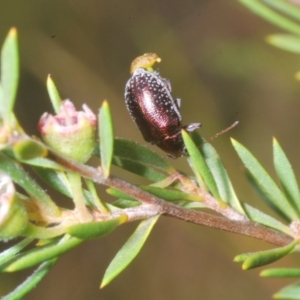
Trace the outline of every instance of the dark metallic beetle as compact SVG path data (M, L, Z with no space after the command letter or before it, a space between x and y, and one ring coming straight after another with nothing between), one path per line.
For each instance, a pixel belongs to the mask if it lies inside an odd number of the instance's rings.
M150 53L139 57L134 60L131 66L132 77L128 81L125 88L125 101L129 112L132 118L137 125L143 136L146 141L156 145L166 152L171 157L176 158L186 154L186 150L184 144L181 133L181 129L192 131L200 127L201 123L193 123L183 127L181 121L181 116L179 111L180 103L180 99L173 99L171 92L171 87L170 82L166 79L162 78L158 72L154 72L151 67L156 62L160 62L160 58L156 54Z

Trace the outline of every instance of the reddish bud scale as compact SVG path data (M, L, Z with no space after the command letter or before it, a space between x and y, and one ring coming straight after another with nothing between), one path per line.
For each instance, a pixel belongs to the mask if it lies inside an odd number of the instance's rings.
M192 131L200 127L201 123L193 123L187 126L182 126L181 119L182 119L179 111L180 99L174 99L171 94L171 86L169 81L161 77L158 72L149 72L142 68L139 68L134 71L132 76L128 81L125 88L125 100L129 113L141 132L146 141L156 145L166 152L171 157L176 158L186 154L186 150L184 144L181 133L181 129Z

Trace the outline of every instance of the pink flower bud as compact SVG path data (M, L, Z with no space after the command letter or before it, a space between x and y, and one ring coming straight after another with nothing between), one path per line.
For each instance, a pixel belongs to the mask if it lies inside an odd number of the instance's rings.
M96 145L96 129L97 119L95 114L90 110L86 104L83 105L83 111L76 111L75 107L69 99L62 102L59 113L54 116L50 114L46 113L43 114L38 124L38 128L42 135L44 142L58 152L80 162L86 162L90 157Z

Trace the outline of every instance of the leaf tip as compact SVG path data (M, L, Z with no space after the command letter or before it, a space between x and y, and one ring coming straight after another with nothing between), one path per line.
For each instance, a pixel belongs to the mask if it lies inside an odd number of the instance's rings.
M269 270L262 270L259 274L260 277L267 277L267 273L269 272L265 272Z
M300 81L300 71L298 72L294 75L296 80L299 81Z
M108 283L109 282L103 281L102 281L100 285L99 289L103 289Z
M187 134L187 132L183 129L181 129L181 134L184 136L188 135Z
M102 107L106 109L109 108L109 104L107 100L104 100L102 104Z
M17 34L17 30L16 27L12 27L9 32L8 35L9 36L15 38L16 38Z
M47 84L52 82L53 81L51 75L52 74L48 74L47 79Z
M10 265L9 267L2 269L1 268L1 272L12 273L15 271L14 268L13 269Z
M272 43L274 39L274 35L273 34L269 34L271 35L267 35L265 38L265 41L268 43Z

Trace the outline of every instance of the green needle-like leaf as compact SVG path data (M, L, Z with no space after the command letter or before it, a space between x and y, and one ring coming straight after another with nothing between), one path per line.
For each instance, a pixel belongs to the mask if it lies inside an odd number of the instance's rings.
M28 160L36 158L40 158L46 156L48 152L47 148L41 143L37 142L33 139L25 137L12 145L12 149L15 157L19 160Z
M177 201L182 200L197 201L201 201L203 200L200 196L196 195L189 194L178 190L161 188L152 186L140 186L141 189L149 193L154 195L167 201Z
M23 161L22 162L22 163L35 167L39 167L44 169L47 171L50 169L58 171L69 171L68 169L56 162L50 159L42 157L38 157L36 158L30 159Z
M25 236L29 236L29 237L41 240L48 240L61 236L66 233L66 226L63 224L61 224L49 227L44 227L38 226L32 223L28 223L27 227L26 228L22 234Z
M274 218L251 206L247 204L244 204L244 208L249 219L253 221L269 227L282 232L288 235L292 235L290 228Z
M57 257L65 253L74 248L83 242L83 240L73 237L65 236L57 243L51 243L41 247L37 247L24 253L19 254L10 261L7 262L6 266L1 267L1 272L14 272L35 266L46 261Z
M204 157L206 163L212 173L222 200L229 204L234 209L242 214L245 214L244 210L236 195L231 182L229 178L228 174L218 154L211 144L205 142L201 148L201 151Z
M271 9L259 1L255 0L239 0L239 2L240 2L246 6L254 13L258 15L273 24L283 29L295 34L300 35L300 26L296 23L282 16Z
M60 214L60 210L45 191L22 169L20 165L2 153L0 153L0 169L10 176L13 180L15 182L27 191L27 193L31 195L38 200L39 200L39 204L42 208L45 213L53 216L57 216Z
M281 278L279 277L286 278L292 278L296 277L296 278L300 277L300 268L270 268L272 269L267 269L262 271L260 274L260 276L264 277Z
M66 231L68 233L72 236L85 240L86 239L91 239L101 237L110 233L115 229L121 224L126 222L127 220L127 216L125 215L121 215L120 217L110 220L99 222L92 222L74 225L68 228Z
M19 57L18 52L17 33L16 28L12 28L9 33L5 41L1 51L1 81L3 97L3 101L0 106L2 117L8 121L11 116L13 109L17 91L19 75Z
M114 137L112 120L109 106L107 101L104 101L100 109L99 116L99 125L100 145L101 167L105 178L109 177L111 164L113 155L114 143Z
M106 189L106 191L108 194L117 198L121 198L123 199L136 201L136 199L132 197L117 189L113 188L110 188Z
M182 130L182 134L184 142L188 152L189 156L188 160L191 167L196 177L199 184L202 189L207 190L207 187L213 195L217 200L221 200L221 198L215 181L213 177L213 175L207 165L201 153L189 135L186 131Z
M282 0L263 0L263 2L267 4L269 6L274 8L279 11L285 15L297 20L300 21L300 11L299 6L296 5L291 2L290 3L286 1Z
M243 262L242 266L243 270L247 270L269 264L276 261L289 254L295 247L298 243L298 241L296 240L286 246L265 251L257 252L251 255Z
M11 258L18 253L29 244L33 241L33 238L28 238L24 239L20 242L13 246L9 248L4 251L1 252L0 257L0 265L4 264L7 260Z
M112 203L115 207L122 208L136 207L140 205L140 202L136 200L120 199L117 200Z
M119 190L112 188L108 188L106 191L108 194L116 198L121 198L119 199L113 203L114 206L122 208L133 207L139 206L140 204L140 202L134 198L124 193Z
M154 182L160 181L166 178L168 176L158 171L153 167L149 166L142 162L143 161L139 162L124 158L114 155L113 160L113 164L121 168L130 172L148 179Z
M55 171L38 167L33 167L33 169L38 176L45 182L50 186L64 195L70 198L72 198L72 194L71 187L70 187L68 179L65 172Z
M275 294L273 296L274 299L280 299L299 300L300 298L300 283L298 282L293 284L292 284L285 287L280 290Z
M61 97L59 94L58 90L55 85L55 84L50 75L48 75L47 80L47 88L50 99L55 112L57 114L59 113L62 100L61 101Z
M266 41L270 44L276 47L290 52L299 54L300 52L300 37L295 35L289 34L273 34L266 37Z
M275 138L273 141L274 163L276 171L286 196L290 201L297 211L300 218L300 196L298 184L294 173L291 165L287 157L279 144Z
M33 273L32 275L31 275L13 291L7 295L1 298L3 300L12 300L21 299L33 289L34 289L39 282L46 276L53 266L57 260L57 258L54 258L41 264Z
M92 207L98 208L98 210L104 213L109 213L109 209L107 204L99 198L94 182L91 180L85 179L85 182L87 186L88 190L89 191L85 191L84 189L84 196L88 195L89 202L90 202Z
M183 200L194 201L202 201L202 198L198 195L189 194L178 190L161 188L153 186L139 186L141 189L149 193L167 201L179 201ZM124 201L118 201L116 205L116 202L114 202L114 205L120 207L119 205L122 205L124 207L128 207L137 206L141 203L134 198L124 193L119 190L113 188L109 188L106 190L108 194L117 198L119 198ZM125 205L128 204L128 206Z
M280 211L291 220L295 220L298 219L298 215L293 208L276 184L265 170L260 164L257 160L243 145L232 139L232 143L240 158L245 165L245 166L249 171L260 188Z
M126 268L132 261L137 255L140 251L145 242L149 235L159 216L154 217L150 218L141 222L135 231L132 235L123 246L111 262L106 271L103 278L100 288L102 288L108 284Z
M290 222L290 218L288 217L274 204L272 199L270 199L269 195L265 193L260 184L255 178L250 171L246 169L245 172L245 174L248 180L252 186L253 190L258 194L262 201L264 201L279 217L288 223Z
M246 253L240 254L234 257L233 261L238 263L242 263L252 255L254 254L254 252L252 253Z
M123 139L117 138L115 139L114 160L114 164L122 168L126 169L139 175L145 177L150 176L149 180L150 179L159 173L162 173L160 181L166 177L166 176L162 174L172 174L176 171L169 162L148 148L137 143ZM132 162L131 166L128 162Z

